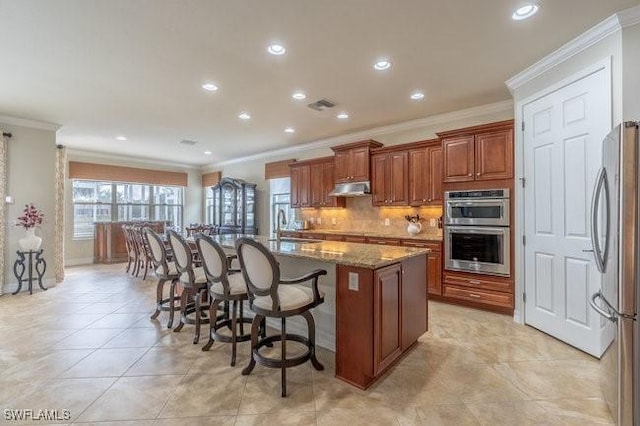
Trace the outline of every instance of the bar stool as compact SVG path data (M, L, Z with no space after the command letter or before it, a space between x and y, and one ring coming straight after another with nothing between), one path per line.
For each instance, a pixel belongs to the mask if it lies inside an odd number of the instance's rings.
M249 238L239 238L235 243L245 282L246 282L251 310L255 313L251 329L251 359L247 367L242 371L242 375L249 375L255 367L256 362L267 367L281 368L281 396L286 398L286 368L296 366L310 360L315 370L324 370L323 366L317 359L315 353L315 323L310 309L324 302L324 295L317 290L319 277L327 274L326 270L318 269L298 278L290 279L281 278L279 265L273 254L261 244ZM308 338L300 335L286 333L286 318L299 314L304 317L308 326ZM266 317L281 318L281 334L267 337L259 337L259 329ZM290 358L286 357L286 341L295 341L303 344L308 348L303 354ZM281 341L281 354L280 359L266 357L260 354L260 349L277 341ZM298 284L311 281L311 288Z
M195 331L193 344L197 344L199 340L201 324L205 324L209 323L209 318L203 318L203 312L208 311L209 307L207 304L203 305L201 300L206 297L207 281L203 267L194 267L192 252L186 240L176 232L172 230L168 230L169 241L174 255L174 263L179 274L179 282L183 286L184 290L181 295L181 310L180 323L174 330L175 333L181 331L185 324L195 324ZM189 317L191 313L195 313L195 320Z
M240 270L234 270L229 267L229 258L220 245L209 236L202 234L196 234L195 241L209 285L210 306L209 311L210 336L209 340L202 350L207 352L215 341L219 341L232 344L231 367L236 365L236 343L249 340L252 335L244 333L244 324L252 323L251 318L243 317L243 302L248 299L247 288ZM217 316L217 312L221 303L227 305L224 314ZM218 330L225 327L230 330L231 336L220 334ZM238 335L238 324L241 328ZM229 309L232 317L229 319ZM231 309L227 308L231 302Z
M180 275L177 270L174 263L168 260L167 252L163 241L161 237L149 227L145 227L143 231L149 244L150 253L154 266L154 273L158 279L156 303L156 310L151 317L152 320L157 318L161 311L169 311L169 320L167 326L169 328L173 327L174 311L181 308L175 305L175 300L179 299L176 293L176 286ZM164 286L167 281L170 281L169 297L164 298Z

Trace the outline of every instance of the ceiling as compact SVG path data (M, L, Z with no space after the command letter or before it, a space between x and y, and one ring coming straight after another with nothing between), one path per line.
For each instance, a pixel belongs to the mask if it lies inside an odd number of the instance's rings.
M394 0L327 0L319 1L283 0L105 0L0 0L0 114L63 125L57 141L72 148L194 165L203 165L361 130L510 99L504 81L617 11L636 5L638 0L539 0L540 12L528 21L513 22L510 15L524 0ZM305 105L324 96L338 105L330 112L316 112ZM390 57L393 68L382 73L371 67L379 57ZM283 56L271 56L265 48L276 40L288 49ZM218 92L205 92L200 86L207 81L218 83ZM290 95L300 88L309 96L303 102L293 100ZM424 90L425 98L418 102L408 99L414 89ZM350 118L342 122L334 117L338 111L348 111ZM199 142L193 147L177 144L183 138ZM246 122L237 118L241 111L249 112L252 118ZM296 128L293 134L283 133L287 126ZM128 141L114 139L123 134Z

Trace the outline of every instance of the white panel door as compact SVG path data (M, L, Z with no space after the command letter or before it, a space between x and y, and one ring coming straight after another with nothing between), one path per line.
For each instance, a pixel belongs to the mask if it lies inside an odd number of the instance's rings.
M588 298L601 287L601 276L597 270L591 250L590 225L590 210L593 188L598 170L602 162L602 141L611 128L611 91L609 86L608 67L597 71L523 106L525 187L524 192L525 244L525 322L596 357L601 357L603 344L600 317L589 307Z

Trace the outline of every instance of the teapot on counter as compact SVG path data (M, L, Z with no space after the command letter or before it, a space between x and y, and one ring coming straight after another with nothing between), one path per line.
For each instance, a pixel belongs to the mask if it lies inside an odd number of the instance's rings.
M407 230L410 235L414 236L420 233L422 229L422 225L420 222L420 216L418 215L412 216L408 215L404 217L408 222Z

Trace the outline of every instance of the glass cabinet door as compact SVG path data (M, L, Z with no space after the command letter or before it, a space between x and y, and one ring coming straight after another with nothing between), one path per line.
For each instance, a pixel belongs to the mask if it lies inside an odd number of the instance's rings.
M255 187L246 187L246 212L245 217L246 219L245 224L247 228L251 228L255 227Z
M237 194L237 190L235 186L230 184L226 184L222 186L222 226L236 226Z

